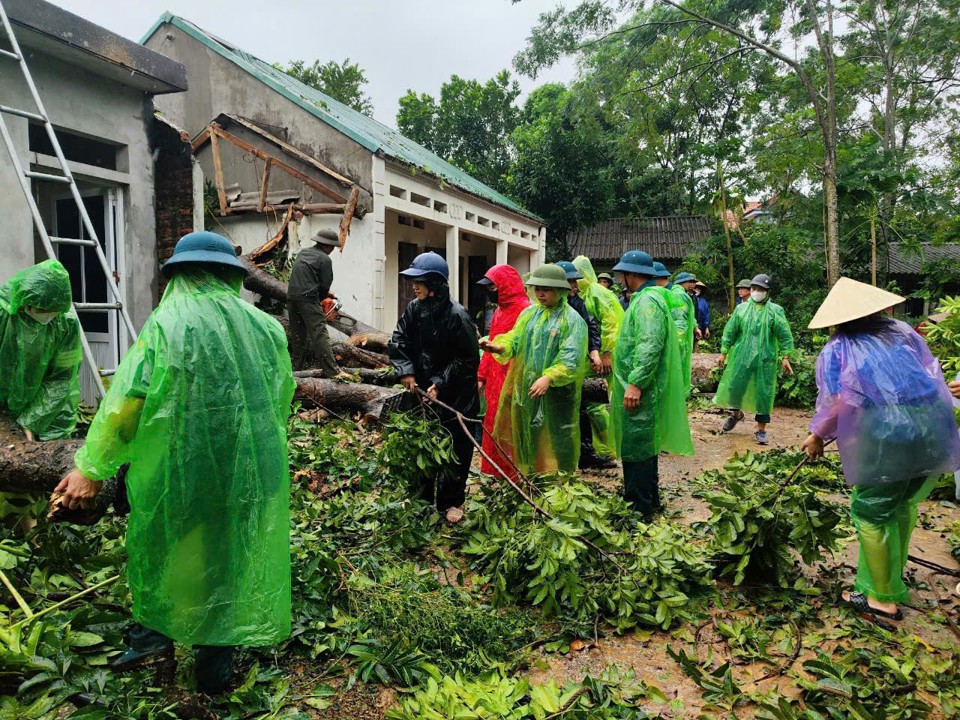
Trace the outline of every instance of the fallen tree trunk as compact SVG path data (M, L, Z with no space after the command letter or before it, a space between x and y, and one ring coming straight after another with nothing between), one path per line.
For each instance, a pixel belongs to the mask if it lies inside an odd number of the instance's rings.
M416 397L404 390L400 390L362 383L343 382L326 379L300 376L296 378L297 384L295 398L313 403L322 408L340 415L347 415L359 412L363 419L379 421L392 412L407 410L416 405Z
M287 301L287 284L271 275L257 266L253 259L249 256L241 256L240 260L245 264L248 270L248 274L244 279L243 284L245 288L262 296L281 301Z
M370 351L343 343L333 343L331 347L336 358L341 366L374 369L391 367L390 359L387 355Z
M391 335L385 333L375 332L362 332L351 335L347 340L347 344L356 347L360 347L373 352L386 353L391 339Z
M606 382L603 378L597 377L593 377L584 379L582 389L581 404L594 403L600 403L604 404L609 402L608 390Z
M0 491L11 492L33 492L44 493L52 491L62 477L72 470L74 454L83 444L83 440L61 440L42 442L27 442L22 430L8 417L0 416Z
M719 365L719 354L709 353L694 353L692 357L691 376L692 385L700 392L715 392L719 382L711 376L711 371Z
M365 368L355 368L343 367L342 371L358 378L363 383L385 387L389 387L399 383L399 377L392 368L375 369ZM295 378L325 378L324 371L317 369L309 369L294 372Z

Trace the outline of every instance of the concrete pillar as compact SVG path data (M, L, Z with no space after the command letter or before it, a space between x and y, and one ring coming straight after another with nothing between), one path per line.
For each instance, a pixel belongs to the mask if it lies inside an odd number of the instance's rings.
M449 269L449 276L448 283L450 290L452 299L458 302L460 301L460 239L459 228L455 226L446 227L446 259Z
M509 242L507 239L497 240L496 247L496 257L495 264L508 264L508 256Z

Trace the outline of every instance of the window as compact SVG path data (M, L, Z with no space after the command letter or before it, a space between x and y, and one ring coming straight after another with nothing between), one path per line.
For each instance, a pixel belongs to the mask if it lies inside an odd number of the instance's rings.
M56 134L64 156L67 160L111 170L117 170L117 155L119 146L102 141L88 138L63 130L57 129ZM52 156L56 154L48 136L44 126L30 123L28 133L28 146L30 151Z

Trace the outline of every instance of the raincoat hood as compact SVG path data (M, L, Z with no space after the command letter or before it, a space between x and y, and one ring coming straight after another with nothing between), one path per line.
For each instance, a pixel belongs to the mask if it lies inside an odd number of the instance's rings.
M70 309L72 302L72 295L69 275L63 265L55 260L47 260L18 272L9 282L10 296L4 299L9 303L9 313L15 314L24 307L31 306L44 310L65 313Z
M582 281L590 284L598 282L598 277L594 269L590 260L585 256L581 255L574 259L573 264L583 277Z
M583 277L578 283L579 293L583 300L588 311L598 322L601 336L601 353L607 353L612 352L616 344L624 314L623 309L616 295L598 282L596 273L588 257L580 255L572 262Z
M491 267L484 276L494 283L497 289L497 303L500 308L516 303L522 303L525 307L529 302L521 275L511 266L503 264Z

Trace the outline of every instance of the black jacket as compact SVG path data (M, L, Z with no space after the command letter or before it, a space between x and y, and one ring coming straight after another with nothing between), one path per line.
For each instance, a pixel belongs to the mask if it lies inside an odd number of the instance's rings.
M297 256L292 269L288 286L288 298L293 300L319 302L327 297L333 282L333 274L332 261L328 254L315 245L303 249Z
M435 296L424 301L414 300L408 304L392 335L388 350L392 363L400 376L413 375L419 387L425 391L432 385L437 385L440 400L468 416L475 416L479 409L477 382L480 354L476 329L466 310L459 304L450 300L448 287L444 284L435 292Z
M588 311L583 300L578 294L568 295L568 304L586 321L588 328L588 353L595 350L599 352L601 348L601 340L600 327L596 320Z

